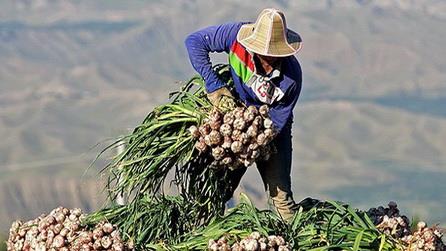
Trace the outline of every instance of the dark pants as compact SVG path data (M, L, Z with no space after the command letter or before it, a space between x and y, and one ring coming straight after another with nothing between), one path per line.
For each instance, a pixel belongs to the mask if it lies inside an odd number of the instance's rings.
M277 136L274 142L277 149L277 153L272 155L268 161L257 161L256 165L264 184L265 190L268 192L273 204L282 218L288 220L293 216L297 206L293 198L291 187L291 177L292 151L291 128L285 128L283 132ZM230 187L226 199L229 200L238 186L242 177L248 168L243 167L229 173Z

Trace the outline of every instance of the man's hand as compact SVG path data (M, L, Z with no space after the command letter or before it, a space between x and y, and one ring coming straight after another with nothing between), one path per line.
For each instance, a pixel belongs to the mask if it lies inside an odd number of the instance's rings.
M231 93L226 87L221 87L223 88L218 89L215 91L207 94L207 96L210 101L214 106L218 107L222 106L227 107L235 107L235 103L233 99L233 95Z

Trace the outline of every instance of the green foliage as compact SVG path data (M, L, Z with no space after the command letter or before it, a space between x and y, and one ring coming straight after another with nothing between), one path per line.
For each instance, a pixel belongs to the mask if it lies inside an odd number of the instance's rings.
M185 234L182 239L184 240L182 243L163 248L170 250L206 250L209 239L217 239L224 236L231 240L238 240L247 236L253 231L257 231L264 235L282 233L287 230L287 223L282 220L278 215L269 210L259 210L253 205L247 196L242 194L240 203L235 207L229 210L225 216L214 218L211 223L196 230Z
M222 217L215 217L209 224L198 228L194 228L175 239L166 239L144 244L145 249L160 250L206 250L209 239L217 239L223 236L233 242L248 236L252 231L257 231L264 235L280 235L290 242L293 250L386 250L393 251L402 249L398 241L379 232L364 212L355 210L338 202L326 202L320 203L308 211L299 210L290 222L283 221L276 213L269 210L258 210L251 202L247 196L243 195L240 204L229 210L227 214ZM148 231L160 231L156 228ZM162 222L159 226L165 226Z
M258 231L263 235L280 235L288 241L294 250L400 250L401 244L396 240L379 232L365 213L338 202L322 202L306 212L301 208L290 222L284 221L281 217L271 210L259 210L254 206L246 195L242 195L241 202L235 207L231 209L223 216L216 215L208 224L201 224L196 202L186 201L178 196L167 196L160 199L154 199L146 198L125 206L118 206L100 211L90 216L88 223L92 224L99 221L104 220L117 224L125 234L126 240L133 240L138 250L206 250L209 239L217 239L223 236L232 241L240 240L254 231ZM129 216L135 217L129 221Z
M91 215L87 219L87 224L94 224L102 220L106 220L119 226L120 230L124 234L123 238L128 241L132 241L136 247L142 249L148 243L154 243L166 240L170 242L175 242L179 236L195 228L199 217L193 203L189 203L179 196L147 197L140 198L125 206L116 206L102 210Z
M112 174L109 183L110 199L114 200L119 194L123 194L129 197L133 196L137 197L146 194L154 195L160 192L168 173L174 168L179 168L192 160L192 156L194 141L187 130L191 125L198 124L204 118L205 111L211 107L198 98L204 92L200 89L192 94L188 92L191 87L196 84L201 85L204 83L197 78L194 78L186 85L182 91L173 94L173 99L171 103L157 107L146 117L142 124L135 129L131 134L118 139L110 148L125 144L126 148L124 152L113 159L106 168ZM185 181L182 176L177 176L178 182L182 183Z
M379 232L374 225L365 212L360 211L338 202L329 201L327 202L322 202L306 212L300 210L293 219L284 235L287 239L292 240L294 249L307 250L329 250L333 249L348 250L399 250L399 243L394 239Z

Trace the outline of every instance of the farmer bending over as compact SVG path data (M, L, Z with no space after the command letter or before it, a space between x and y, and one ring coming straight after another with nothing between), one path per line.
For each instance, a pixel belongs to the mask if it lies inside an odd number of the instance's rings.
M291 130L293 119L293 109L298 99L301 90L302 78L301 68L297 59L293 56L301 47L301 38L297 33L287 28L284 15L281 11L274 9L264 9L259 15L255 23L231 23L208 27L193 33L188 36L185 42L192 66L205 80L209 100L216 106L223 95L232 96L248 105L253 105L258 107L264 104L269 105L270 116L279 134L274 140L278 151L268 161L257 161L256 164L265 186L279 214L285 219L291 219L297 207L292 195L290 174L291 170L292 152ZM209 56L209 52L225 52L229 54L229 64L235 87L235 93L231 93L224 82L218 78L212 67ZM230 191L226 199L229 200L246 170L246 166L230 172Z

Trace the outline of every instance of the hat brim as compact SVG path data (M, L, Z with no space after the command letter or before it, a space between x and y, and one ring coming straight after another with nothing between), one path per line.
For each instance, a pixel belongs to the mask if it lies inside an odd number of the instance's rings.
M262 52L260 48L256 46L255 37L253 36L255 24L243 24L237 34L237 41L243 45L247 49L257 54L266 56L279 57L284 57L288 56L293 55L298 52L301 48L302 44L302 40L299 34L289 29L287 31L286 38L286 42L280 45L272 51L268 53Z

